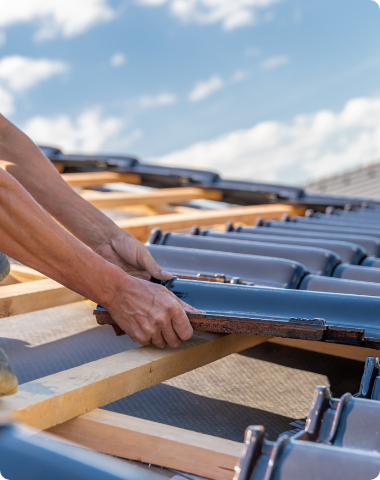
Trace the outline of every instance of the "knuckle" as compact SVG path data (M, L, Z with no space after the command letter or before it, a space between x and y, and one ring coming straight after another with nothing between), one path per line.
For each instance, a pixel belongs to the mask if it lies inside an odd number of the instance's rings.
M160 315L156 315L153 320L156 327L163 328L166 326L167 322L168 321L166 316Z
M148 345L150 342L150 338L146 338L148 337L142 333L139 333L135 335L136 340L135 341L140 344L143 345Z
M155 329L153 325L147 325L143 327L143 329L144 337L148 339L152 338L152 337L156 332L156 327Z

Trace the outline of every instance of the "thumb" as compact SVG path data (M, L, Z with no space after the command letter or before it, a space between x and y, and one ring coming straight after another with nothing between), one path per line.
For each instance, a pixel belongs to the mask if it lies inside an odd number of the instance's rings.
M170 280L174 275L166 271L157 264L151 255L148 249L145 249L141 259L140 263L143 269L147 271L151 276L159 280Z

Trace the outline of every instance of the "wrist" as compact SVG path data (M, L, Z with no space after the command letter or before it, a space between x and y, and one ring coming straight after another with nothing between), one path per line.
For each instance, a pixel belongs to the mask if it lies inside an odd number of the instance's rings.
M111 310L116 298L119 298L121 290L125 291L128 290L129 284L133 281L132 277L117 266L105 261L105 266L101 273L101 281L96 283L95 301L107 310Z
M131 235L125 231L121 229L111 221L112 225L100 232L95 240L90 247L95 253L99 255L105 257L101 253L107 252L110 248L114 250L115 243L116 243L118 238L127 235Z

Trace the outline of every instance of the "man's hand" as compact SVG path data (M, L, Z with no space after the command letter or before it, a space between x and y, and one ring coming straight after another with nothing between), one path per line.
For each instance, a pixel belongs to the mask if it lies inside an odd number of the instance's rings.
M172 276L157 265L146 247L120 228L100 211L80 197L60 176L54 167L30 139L0 115L0 215L0 229L3 252L54 279L71 289L105 307L120 326L133 339L142 344L152 343L162 348L166 344L175 347L192 336L192 328L184 311L196 311L181 301L165 288L146 281L152 276L161 280L169 280ZM37 205L37 201L66 231L62 229ZM20 184L32 195L27 194Z
M187 340L192 336L193 330L185 312L197 312L197 310L183 302L163 286L135 278L129 277L129 281L121 282L110 304L104 306L111 315L113 319L127 334L133 340L142 345L148 345L153 344L160 348L164 348L166 344L174 348L178 347L182 341Z
M95 252L109 262L118 266L130 275L141 279L148 280L152 277L162 280L168 280L172 278L172 274L162 269L155 261L147 248L130 234L122 229L118 229L115 235L105 243L96 248Z

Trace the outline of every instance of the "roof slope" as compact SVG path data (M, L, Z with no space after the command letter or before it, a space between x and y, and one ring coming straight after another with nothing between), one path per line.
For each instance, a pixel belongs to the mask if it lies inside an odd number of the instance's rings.
M332 194L348 196L369 197L376 199L380 199L380 161L361 168L341 174L329 177L309 184L305 186L306 191L311 192Z

